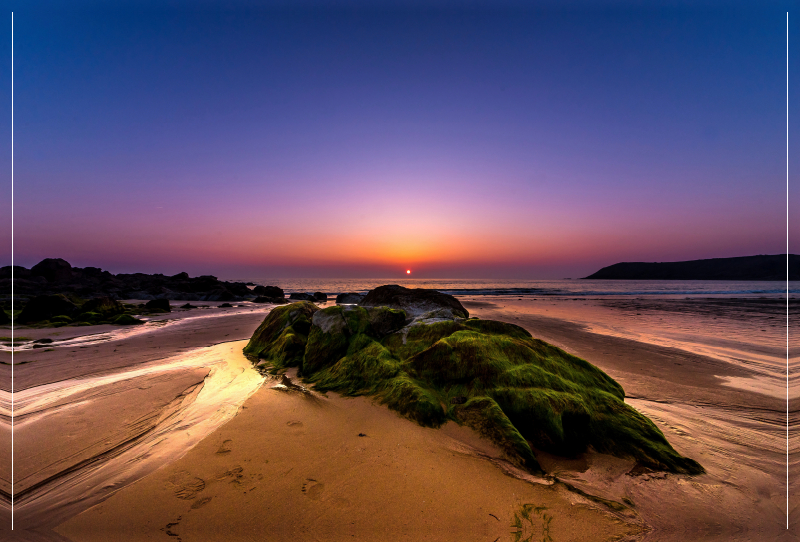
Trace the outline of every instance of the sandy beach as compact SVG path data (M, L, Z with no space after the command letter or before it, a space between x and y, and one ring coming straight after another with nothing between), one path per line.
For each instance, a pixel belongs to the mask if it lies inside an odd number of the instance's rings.
M157 459L147 459L153 448L152 435L172 416L161 441L174 442L197 395L211 383L206 377L224 358L257 379L240 350L265 314L264 308L246 307L228 315L192 317L192 311L144 333L51 352L23 351L19 360L37 360L17 368L28 384L28 409L21 418L16 452L26 475L19 475L20 508L17 523L51 527L69 540L148 540L173 535L183 540L258 539L267 531L276 540L366 538L515 540L515 536L563 540L796 540L785 528L785 404L777 397L730 384L764 377L757 369L671 347L602 333L583 322L588 311L529 300L461 299L474 316L517 323L537 336L599 366L625 387L626 401L650 417L680 453L700 461L708 473L698 476L630 472L634 462L591 452L572 460L537 454L549 477L540 480L510 466L495 447L467 429L450 423L438 430L422 428L369 399L275 390L276 380L250 381L250 398L231 399L229 418L212 427L194 426L180 443L163 447ZM73 480L94 476L102 465L113 472L101 492L81 494ZM124 453L136 454L148 467L138 470L126 467ZM102 385L80 390L72 387L89 379L104 379ZM75 365L75 355L86 356L90 363ZM78 491L79 503L65 502ZM55 537L42 529L35 536ZM37 408L37 395L48 400ZM203 413L214 418L215 406ZM54 446L69 453L53 454ZM793 526L799 512L791 510Z

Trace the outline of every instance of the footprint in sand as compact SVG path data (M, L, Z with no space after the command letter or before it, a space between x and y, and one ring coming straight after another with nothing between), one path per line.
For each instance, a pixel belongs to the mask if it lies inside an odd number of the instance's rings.
M221 445L219 449L216 452L216 454L223 455L227 454L231 452L231 446L232 440L224 440Z
M222 473L215 478L221 481L229 478L229 483L238 485L242 483L243 474L243 467L237 465L230 468L231 469Z
M193 476L186 471L181 471L170 476L169 483L176 497L182 499L187 500L194 499L205 487L205 481L197 477Z
M205 505L212 500L212 497L204 497L200 499L199 499L192 504L190 508L193 509L198 509Z
M302 492L308 497L313 500L320 500L324 489L324 484L320 483L313 479L306 479L306 482L302 486Z

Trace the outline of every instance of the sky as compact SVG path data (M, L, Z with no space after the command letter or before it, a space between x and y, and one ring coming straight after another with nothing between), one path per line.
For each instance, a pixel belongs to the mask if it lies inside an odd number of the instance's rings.
M786 249L786 5L747 3L530 2L184 2L123 2L14 2L13 77L13 263L29 267L47 256L118 272L213 274L222 277L394 277L410 269L416 277L546 279L584 276L619 261L668 261L783 253ZM11 131L11 15L6 11L1 36L0 127L8 142ZM11 145L6 143L0 159L4 191L0 196L0 265L11 264ZM800 253L798 177L790 168L790 252ZM800 59L800 16L790 16L789 58ZM789 74L789 103L799 104L797 61ZM796 136L789 145L790 160L799 154Z

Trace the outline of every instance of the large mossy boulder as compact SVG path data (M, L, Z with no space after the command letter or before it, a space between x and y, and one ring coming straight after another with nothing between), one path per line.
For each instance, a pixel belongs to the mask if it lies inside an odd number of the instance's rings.
M304 301L274 308L257 329L244 349L245 354L263 359L270 365L281 368L301 366L313 315L320 309L312 303Z
M397 285L384 285L369 291L365 297L358 304L362 306L384 306L405 311L408 315L413 317L429 312L436 311L449 313L456 317L467 318L470 314L455 297L434 290L418 288L410 289Z
M692 474L704 472L700 464L677 453L650 420L624 402L624 392L620 385L595 366L531 336L521 327L501 322L475 319L410 318L403 311L386 307L335 306L324 309L298 303L273 310L251 340L248 349L266 353L274 369L300 365L303 377L320 391L332 390L347 395L370 395L422 425L436 427L451 419L468 425L500 445L512 461L533 470L540 470L533 451L537 449L564 456L576 456L591 447L600 452L632 458L646 468ZM299 331L293 322L310 317Z
M32 298L23 308L16 321L21 324L28 324L42 321L49 320L56 316L73 316L77 310L77 306L64 296L59 294L52 295L43 295Z

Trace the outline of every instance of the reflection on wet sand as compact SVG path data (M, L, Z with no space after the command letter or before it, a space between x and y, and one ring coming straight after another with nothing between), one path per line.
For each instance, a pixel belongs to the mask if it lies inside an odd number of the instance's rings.
M260 385L263 379L241 353L242 342L233 342L205 348L146 366L101 376L73 379L27 389L15 396L15 530L37 530L40 536L65 519L102 500L115 491L185 453L205 436L234 415L242 402Z

